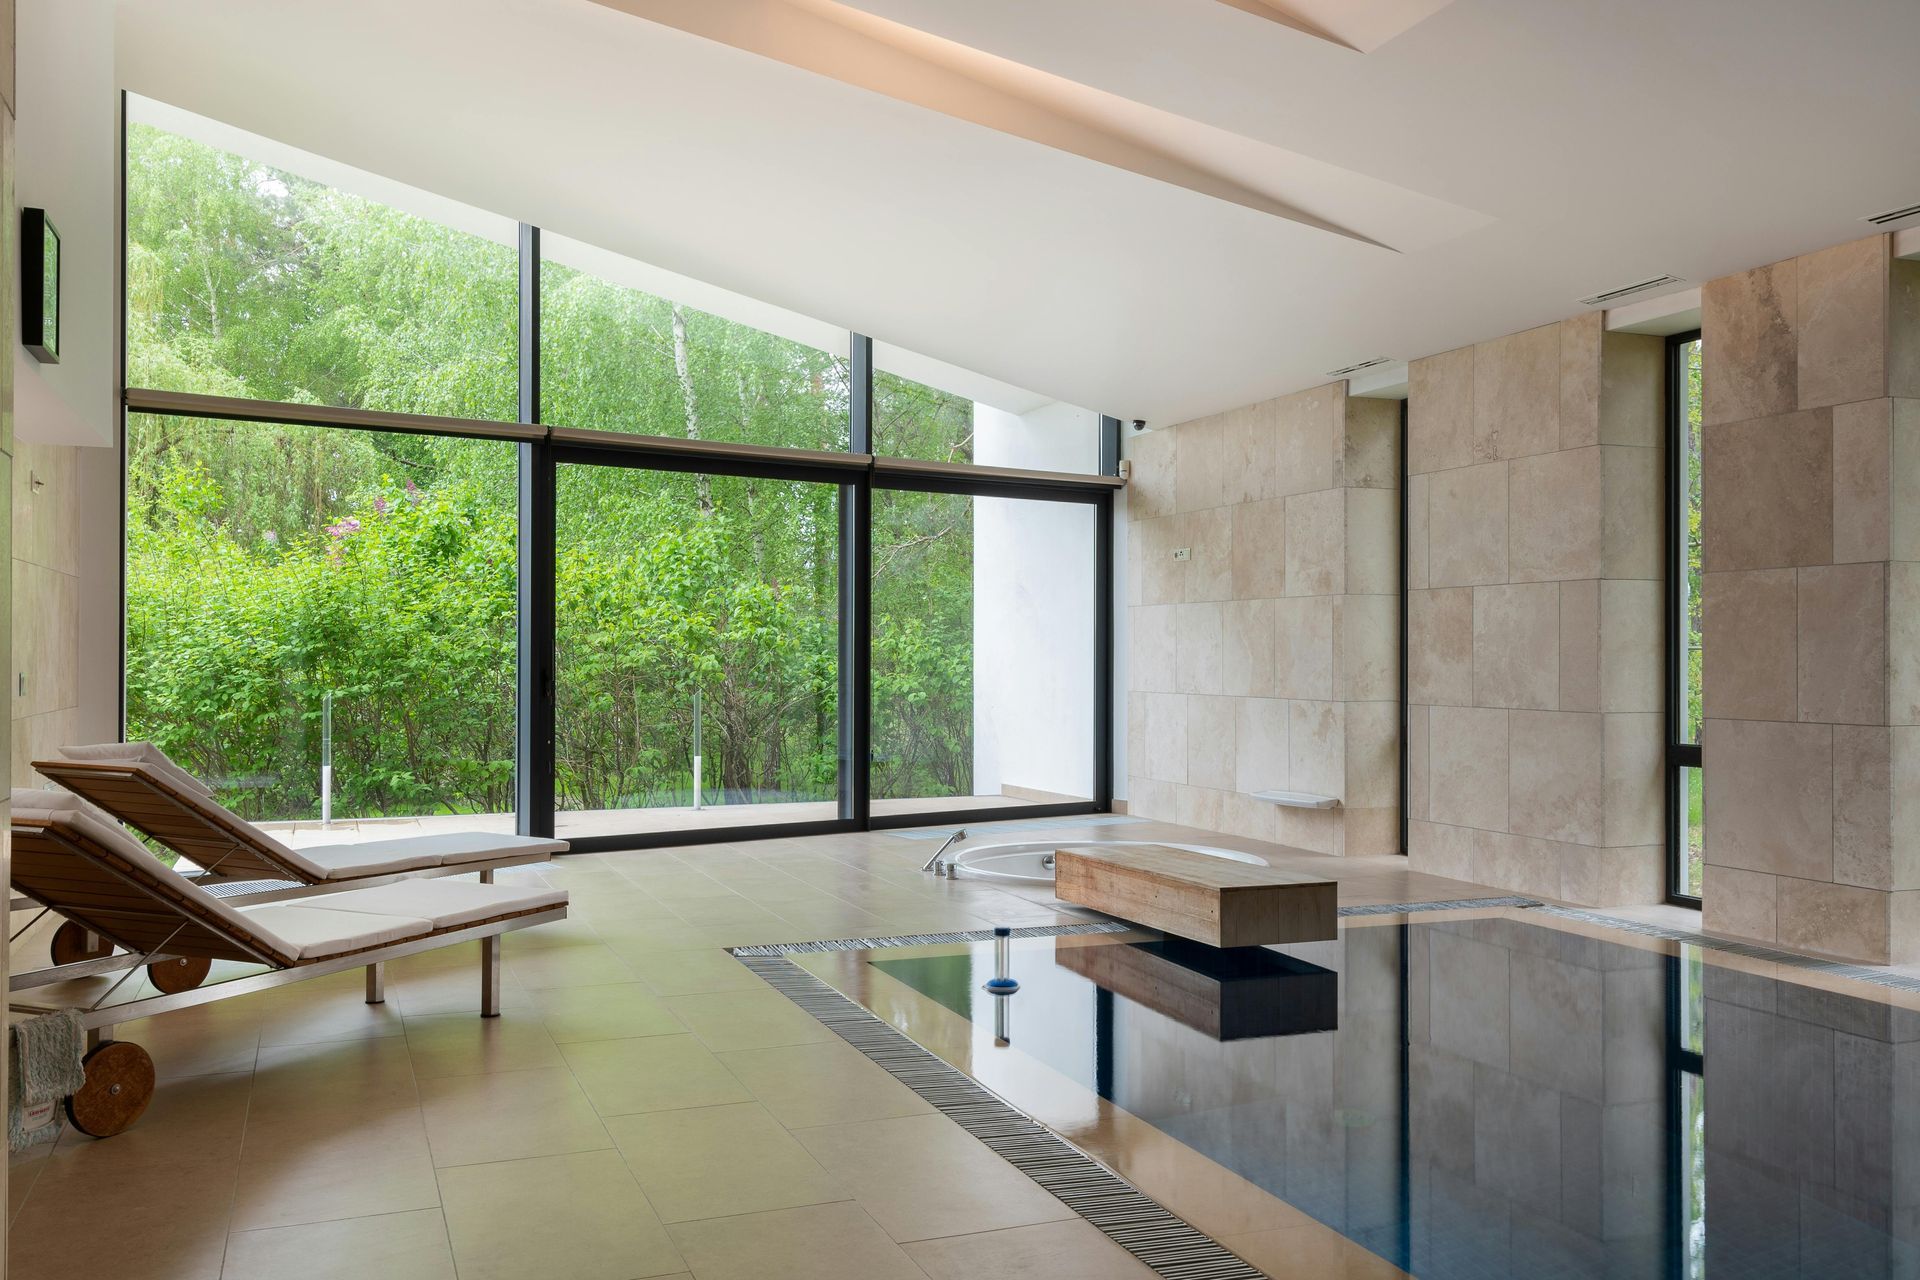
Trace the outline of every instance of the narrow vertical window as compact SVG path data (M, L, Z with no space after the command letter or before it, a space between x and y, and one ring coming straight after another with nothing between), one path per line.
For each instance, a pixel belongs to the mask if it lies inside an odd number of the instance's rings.
M1702 518L1701 386L1702 346L1698 331L1670 337L1667 388L1670 435L1670 592L1669 719L1673 738L1670 753L1670 897L1697 905L1701 892L1704 850L1704 777L1701 746L1703 670L1700 558Z

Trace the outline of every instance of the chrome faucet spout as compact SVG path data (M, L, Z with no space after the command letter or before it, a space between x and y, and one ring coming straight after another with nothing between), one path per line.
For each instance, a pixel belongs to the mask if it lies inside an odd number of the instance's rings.
M922 867L923 872L929 871L940 874L943 869L942 859L948 848L966 837L965 829L956 829L944 840L932 856Z

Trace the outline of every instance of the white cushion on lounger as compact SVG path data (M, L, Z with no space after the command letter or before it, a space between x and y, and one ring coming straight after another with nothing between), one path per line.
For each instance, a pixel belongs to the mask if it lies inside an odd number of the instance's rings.
M161 749L149 742L128 742L80 745L58 748L57 754L67 760L86 763L145 764L180 790L205 796L211 796L210 789L196 777L172 761Z
M563 906L569 901L567 891L532 885L492 885L453 879L418 879L304 899L301 904L312 909L419 917L431 921L437 931L517 913Z
M327 880L347 879L432 866L452 866L516 856L553 854L567 850L566 841L511 835L474 832L453 832L398 837L345 844L311 846L298 851L307 859L325 868Z
M273 903L241 910L252 927L279 940L281 945L303 962L423 936L433 930L432 922L421 917L336 910L321 910L308 903Z
M57 813L79 811L95 821L118 827L117 820L84 798L61 788L13 788L11 794L11 812L18 817L49 816Z

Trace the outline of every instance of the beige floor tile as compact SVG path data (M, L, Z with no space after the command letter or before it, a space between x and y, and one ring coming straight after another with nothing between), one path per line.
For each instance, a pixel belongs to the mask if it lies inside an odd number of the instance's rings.
M627 963L602 943L533 950L505 956L505 968L520 985L530 990L554 987L600 985L630 981L636 976Z
M848 1194L766 1110L756 1102L614 1117L606 1125L657 1213L668 1223L772 1210L847 1199Z
M388 973L385 1005L397 1010L404 1018L453 1013L478 1013L481 999L481 983L478 965L477 961L455 967ZM533 998L503 965L503 979L500 995L501 1012L533 1008Z
M630 1280L685 1271L685 1264L617 1152L607 1151L464 1166L440 1171L446 1219L461 1280L529 1280L533 1277L573 1280Z
M1387 1261L1343 1237L1333 1229L1317 1224L1225 1237L1220 1242L1263 1271L1273 1280L1403 1280L1406 1274Z
M663 1003L711 1050L716 1052L818 1042L836 1038L833 1032L778 991L768 989L667 997Z
M837 1124L931 1112L933 1108L857 1051L837 1039L813 1044L731 1052L719 1055L724 1064L778 1120L789 1128Z
M608 1116L751 1101L750 1093L721 1063L690 1034L568 1044L562 1047L565 1058L601 1116Z
M368 1276L384 1280L455 1280L456 1273L442 1213L438 1208L295 1226L236 1232L229 1236L221 1280L360 1280Z
M945 1116L932 1114L799 1130L795 1136L827 1171L840 1181L895 1240L907 1241L994 1230L1074 1217L1070 1209Z
M661 996L696 994L721 991L765 989L766 984L727 952L716 949L638 953L628 957L634 974Z
M533 998L549 1034L558 1044L681 1033L687 1030L645 983L632 982L602 986L549 988L539 991Z
M13 1280L68 1280L94 1276L147 1280L218 1280L234 1192L233 1164L199 1165L190 1162L184 1165L148 1163L133 1172L46 1168L12 1224L8 1241L8 1276Z
M260 999L260 1044L265 1047L404 1034L400 1011L391 1001L371 1005L365 1002L364 975L348 987L312 989L304 983L263 993Z
M135 1126L107 1142L90 1138L66 1125L47 1156L47 1166L58 1171L132 1172L145 1167L179 1165L185 1156L195 1166L221 1160L231 1165L239 1156L254 1078L247 1073L192 1077L159 1083L147 1110Z
M605 944L632 967L637 967L641 957L670 952L714 949L720 941L709 931L674 917L671 921L649 922L601 921L598 927Z
M414 1069L404 1037L382 1037L265 1048L260 1049L251 1105L251 1119L306 1116L329 1110L368 1112L417 1105Z
M406 1041L416 1080L500 1071L513 1071L564 1066L564 1060L535 1009L517 1009L493 1018L483 1018L468 1012L406 1019Z
M429 1148L419 1109L410 1107L377 1112L330 1111L273 1121L249 1120L233 1205L232 1229L237 1231L429 1208L440 1203Z
M422 1112L434 1163L437 1167L564 1154L609 1148L613 1143L588 1098L568 1069L560 1068L454 1076L421 1081Z
M162 1016L125 1022L112 1029L112 1038L140 1044L154 1061L157 1080L254 1070L259 1045L261 1016L256 1006L248 1006L244 999L178 1010Z
M700 1280L872 1280L925 1280L924 1272L855 1204L838 1203L677 1224L668 1229Z
M570 908L569 915L565 919L509 933L501 938L505 954L510 956L520 953L557 947L600 944L602 940L591 922Z
M981 1277L994 1277L998 1280L1152 1280L1156 1273L1084 1220L1076 1219L910 1243L902 1247L932 1280L977 1280Z

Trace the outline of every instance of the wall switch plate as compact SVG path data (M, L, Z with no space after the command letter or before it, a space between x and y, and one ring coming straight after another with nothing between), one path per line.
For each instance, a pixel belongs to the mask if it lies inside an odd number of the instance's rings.
M1192 552L1191 548L1178 548L1173 551L1173 560L1183 562L1190 561L1192 557Z

